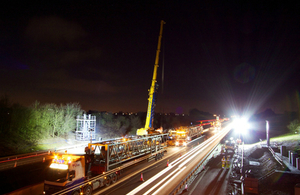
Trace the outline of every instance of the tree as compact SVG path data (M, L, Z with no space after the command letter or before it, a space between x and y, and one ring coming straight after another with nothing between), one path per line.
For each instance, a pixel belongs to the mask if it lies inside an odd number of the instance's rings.
M287 126L291 133L295 134L295 133L299 134L300 132L300 123L298 119L296 119L293 121Z
M130 120L123 116L118 116L120 117L115 118L115 121L116 127L115 127L117 131L115 133L119 135L120 136L125 136L128 128L129 128L130 124Z
M137 128L138 129L142 127L142 124L139 116L135 115L131 115L129 119L130 119L130 124L128 134L132 135L136 135Z
M34 113L33 115L36 121L35 129L40 132L44 136L42 137L46 138L50 136L53 137L60 136L64 135L71 131L74 131L76 127L76 116L82 114L84 110L81 110L80 105L77 103L69 103L65 105L61 104L62 105L58 106L54 104L48 104L40 105L40 103L39 102L35 102L32 106Z

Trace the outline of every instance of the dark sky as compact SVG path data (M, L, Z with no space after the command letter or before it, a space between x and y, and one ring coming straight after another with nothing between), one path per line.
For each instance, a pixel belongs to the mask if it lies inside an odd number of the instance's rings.
M92 110L116 112L121 111L128 112L147 111L148 90L151 84L159 31L160 19L165 21L158 74L159 91L156 111L185 113L194 108L212 113L257 112L270 108L279 113L299 110L300 70L300 1L244 1L190 1L112 1L38 1L32 4L13 1L1 2L0 39L0 96L7 95L12 102L17 102L26 106L30 105L36 100L42 103L59 103L79 102L84 110ZM164 82L162 82L162 72L164 66Z

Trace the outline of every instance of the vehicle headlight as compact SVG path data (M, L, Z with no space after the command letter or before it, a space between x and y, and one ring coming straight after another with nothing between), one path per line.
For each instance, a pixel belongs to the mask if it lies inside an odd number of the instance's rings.
M178 143L176 140L175 145L179 145L179 141Z
M188 144L185 142L182 144L185 146Z

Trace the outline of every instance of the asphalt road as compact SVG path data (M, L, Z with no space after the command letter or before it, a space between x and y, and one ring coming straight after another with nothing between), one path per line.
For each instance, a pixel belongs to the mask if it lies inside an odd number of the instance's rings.
M134 189L138 186L144 182L141 179L141 173L145 182L152 177L160 171L167 167L167 160L171 163L190 150L203 142L208 136L199 138L191 143L186 147L168 147L168 151L161 160L157 161L154 160L150 162L145 161L136 164L124 170L119 181L125 180L122 182L118 182L118 185L99 189L98 191L93 192L93 194L127 194L124 192L129 192ZM2 182L0 183L1 194L8 193L26 186L37 184L43 182L45 173L51 162L50 160L45 159L45 163L44 161L39 159L39 162L35 162L31 164L28 164L5 170L0 171L0 178ZM220 187L223 180L215 180L215 178L226 178L227 172L229 171L220 171L218 167L218 163L217 156L215 162L211 161L216 167L210 166L212 167L206 170L211 173L211 179L205 179L205 185L210 186L210 181L214 183L214 182L218 181ZM214 193L220 191L220 190L215 189ZM208 177L203 173L203 178ZM199 190L196 190L198 195ZM192 185L188 188L191 189ZM132 176L129 178L128 176Z
M201 172L192 185L188 187L187 192L182 193L185 195L222 195L227 194L227 190L228 180L231 170L231 168L229 169L223 169L222 166L221 160L223 155L220 154L220 146L217 152L215 150L214 155L207 164L205 169ZM231 152L231 156L232 158L232 154Z
M104 188L98 191L96 191L92 194L126 194L130 193L135 194L156 194L154 193L162 194L175 188L178 183L182 180L182 175L176 175L180 170L185 177L191 168L192 169L196 163L199 163L199 159L202 159L209 149L202 151L201 147L202 148L207 148L203 146L198 147L207 137L195 140L186 147L168 147L168 153L164 156L162 160L154 162L154 164L147 162L142 163L134 166L124 172L124 181L120 178L119 182L107 188ZM184 166L186 167L186 173L183 169L182 163L177 165L181 169L176 169L176 165L171 171L172 166L169 172L165 173L158 177L157 175L161 172L165 171L167 166L167 161L168 159L170 164L179 160L184 157L187 152L191 151L192 149L193 151L191 155L196 154L193 158L189 159ZM144 187L143 185L154 178L152 177L157 177L157 179L152 182L148 185ZM142 188L135 193L131 192L136 189L137 187ZM216 163L216 166L218 166L217 159L211 163ZM219 176L218 174L211 176L215 178ZM141 172L143 175L143 181L141 181ZM170 179L171 181L169 184L164 186L164 184L169 182ZM170 177L167 173L173 172ZM200 154L197 154L199 149ZM165 181L165 177L168 177ZM218 144L218 142L213 144Z

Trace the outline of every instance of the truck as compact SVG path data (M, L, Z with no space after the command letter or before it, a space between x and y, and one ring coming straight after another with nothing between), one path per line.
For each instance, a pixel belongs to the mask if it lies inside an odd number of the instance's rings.
M155 130L153 126L154 114L155 114L154 111L156 104L156 98L158 86L157 83L157 70L159 66L158 64L159 62L159 55L161 46L161 42L163 30L163 26L165 23L162 19L161 22L159 35L155 61L154 67L153 76L151 84L149 91L148 105L146 119L144 128L141 128L137 130L137 136L146 136L150 134L154 135L155 134L161 134L162 132L162 128L159 129L161 130Z
M166 140L164 139L167 135L161 134L162 135L157 135L139 138L125 141L121 140L117 141L102 142L96 143L89 143L85 150L85 155L55 155L48 169L45 181L44 182L44 190L43 194L60 194L77 195L82 194L87 195L91 195L93 191L101 187L109 185L116 182L119 178L123 169L135 164L144 160L158 160L162 158L167 147Z
M193 138L198 137L203 133L203 126L196 125L198 126L181 126L177 128L173 129L169 131L169 145L182 146L187 146L188 142L192 140Z
M221 120L219 119L219 115L218 117L217 115L215 120L211 122L211 127L215 130L213 131L217 131L221 129Z
M237 147L236 143L235 142L232 137L230 139L225 141L225 143L223 147L224 148L226 153L230 151L235 152L235 150Z

